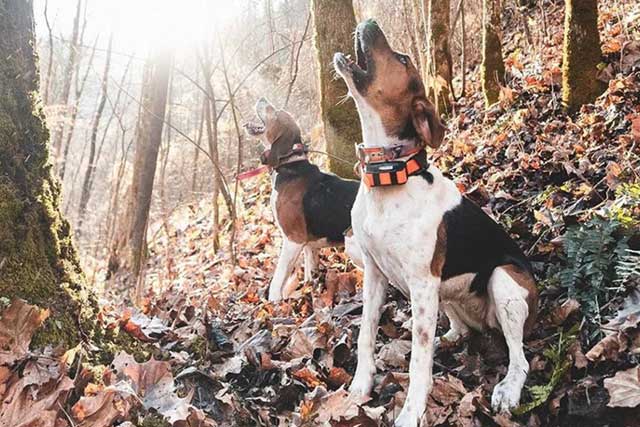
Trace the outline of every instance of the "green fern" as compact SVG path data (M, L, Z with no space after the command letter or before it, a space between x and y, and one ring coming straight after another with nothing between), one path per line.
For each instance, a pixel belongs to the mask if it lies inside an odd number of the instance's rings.
M617 276L616 283L623 285L630 282L635 279L636 280L640 279L640 250L627 249L625 253L620 256L620 259L616 267L616 274Z
M570 227L564 237L564 244L566 256L565 268L559 272L559 279L562 287L566 288L568 296L580 302L583 313L587 322L587 329L590 333L589 338L596 338L600 333L599 326L605 313L601 313L601 307L625 289L625 285L638 273L638 253L629 249L624 231L626 227L616 219L611 219L594 216L591 220L579 226Z

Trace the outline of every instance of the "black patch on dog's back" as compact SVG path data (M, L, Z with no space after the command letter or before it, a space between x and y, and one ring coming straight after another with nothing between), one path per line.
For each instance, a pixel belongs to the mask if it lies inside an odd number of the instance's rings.
M312 235L326 238L331 242L337 243L345 241L343 233L351 226L351 212L359 187L359 181L344 180L332 174L320 173L317 179L311 182L303 199L304 211L308 229Z
M341 179L335 175L321 172L318 167L307 161L304 160L283 165L277 169L275 187L277 192L278 187L291 180L304 177L307 183L303 200L303 209L308 231L312 235L318 238L326 238L329 242L336 243L344 242L343 234L351 225L351 209L354 203L359 187L359 181Z
M467 273L475 273L476 275L470 286L470 290L482 295L486 293L489 279L494 269L499 266L509 264L514 264L522 269L531 273L532 269L523 252L503 228L494 221L478 206L464 196L462 202L457 206L444 214L443 220L446 227L446 253L442 276L442 280Z

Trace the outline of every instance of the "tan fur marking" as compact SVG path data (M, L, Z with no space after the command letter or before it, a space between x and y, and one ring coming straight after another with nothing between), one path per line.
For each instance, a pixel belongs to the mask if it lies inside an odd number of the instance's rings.
M406 67L398 61L393 52L387 45L371 50L376 66L376 76L367 91L366 97L372 108L378 112L385 129L389 135L398 135L411 116L412 101L415 96L424 96L424 87L420 84L421 88L417 94L413 94L408 86L412 79L421 82L420 75L415 66L411 63Z
M370 106L378 113L385 131L389 136L399 136L403 130L413 119L416 108L415 101L420 100L426 107L425 114L431 117L430 122L435 125L436 129L430 129L431 135L424 142L436 149L440 144L444 133L444 128L434 108L426 97L425 88L418 70L409 58L406 66L398 60L397 53L392 50L384 35L380 35L370 49L373 62L375 63L375 72L374 77L363 94Z
M430 343L429 334L426 332L425 332L420 335L420 340L422 345L425 346Z
M282 187L278 189L278 193L276 203L276 211L278 223L289 240L298 243L304 243L311 240L304 215L303 200L307 183L305 179L296 179L282 185Z
M538 291L533 277L527 272L522 270L513 264L501 266L518 285L527 291L527 295L526 299L529 311L527 319L524 328L524 335L527 336L531 331L534 325L537 316L538 296Z
M446 233L446 226L444 221L441 221L437 233L437 238L436 242L433 256L431 262L431 274L436 277L441 277L443 268L445 263L447 241L446 243L447 236Z

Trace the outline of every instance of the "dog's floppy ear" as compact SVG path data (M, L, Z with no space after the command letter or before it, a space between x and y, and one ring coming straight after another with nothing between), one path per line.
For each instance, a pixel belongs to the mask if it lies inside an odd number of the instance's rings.
M419 97L414 100L412 104L412 118L413 124L418 134L426 144L433 148L438 148L441 144L444 138L445 128L433 106L426 98Z

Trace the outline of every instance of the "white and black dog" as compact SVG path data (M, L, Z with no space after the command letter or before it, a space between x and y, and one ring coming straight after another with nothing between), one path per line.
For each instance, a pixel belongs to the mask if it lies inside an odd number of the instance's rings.
M348 254L356 264L360 264L358 248L352 237L345 236L351 225L350 213L359 187L358 181L341 179L335 175L321 172L318 167L308 161L306 147L302 142L300 128L292 116L284 110L278 110L263 97L256 102L255 111L261 124L246 124L245 128L250 135L259 137L265 146L261 161L272 169L272 184L271 205L274 217L283 237L282 249L269 290L269 301L277 301L288 296L297 285L294 272L297 259L304 251L305 271L305 281L311 280L313 271L317 268L317 250L322 247L345 245Z
M425 89L418 72L408 56L394 51L376 22L370 19L358 25L355 34L356 61L338 52L334 58L335 69L345 81L356 104L362 125L363 143L359 146L362 180L352 212L353 232L362 252L364 267L364 309L358 343L357 368L350 389L353 394L368 395L373 387L375 341L387 284L391 283L410 299L412 314L412 341L407 399L395 422L397 426L417 426L424 415L432 381L432 367L439 302L450 323L450 329L441 339L455 341L470 331L496 328L503 332L509 351L508 374L494 389L491 401L494 410L507 411L518 405L529 367L523 351L523 337L531 328L536 316L538 295L530 265L523 253L505 231L472 202L462 196L453 182L426 161L425 144L436 149L444 137L444 128L432 105L425 97Z

